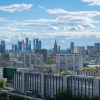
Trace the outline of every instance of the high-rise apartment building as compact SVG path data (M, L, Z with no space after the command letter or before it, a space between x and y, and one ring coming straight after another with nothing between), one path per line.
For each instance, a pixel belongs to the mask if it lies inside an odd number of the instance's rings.
M38 53L38 54L29 53L25 53L24 56L24 62L23 60L24 64L24 67L31 67L31 65L38 65L43 66L43 55Z
M43 54L43 62L46 62L47 60L47 49L35 49L34 53L37 54L38 53Z
M83 55L81 54L57 54L56 57L56 66L59 66L60 67L62 71L70 70L75 72L75 71L79 70L83 70Z
M85 46L74 46L74 53L80 53L85 54Z

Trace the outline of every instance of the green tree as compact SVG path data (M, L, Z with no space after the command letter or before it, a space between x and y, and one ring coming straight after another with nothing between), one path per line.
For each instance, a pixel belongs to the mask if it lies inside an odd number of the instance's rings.
M60 76L67 75L73 75L75 74L67 70L65 72L61 72L60 75Z
M2 79L0 77L0 88L2 88L6 86L6 82Z

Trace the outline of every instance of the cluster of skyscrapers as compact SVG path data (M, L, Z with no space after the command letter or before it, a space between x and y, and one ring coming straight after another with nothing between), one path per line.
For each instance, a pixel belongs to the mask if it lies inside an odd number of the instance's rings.
M31 52L32 48L31 40L28 39L30 38L26 38L24 42L24 40L20 41L17 42L19 43L14 45L13 43L12 46L12 52L23 52L21 51L26 52ZM33 39L33 50L37 49L41 49L41 41L37 39Z

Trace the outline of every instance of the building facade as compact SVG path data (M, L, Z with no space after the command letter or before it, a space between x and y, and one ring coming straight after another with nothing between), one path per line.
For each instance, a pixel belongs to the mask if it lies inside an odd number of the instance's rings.
M74 46L74 53L80 53L85 54L85 46Z
M42 97L51 97L60 93L64 92L66 90L70 90L71 94L75 97L80 95L82 96L84 95L89 97L92 98L96 96L100 98L100 78L98 77L89 76L85 77L86 76L80 76L76 75L72 76L68 75L62 76L52 74L48 74L28 72L14 72L13 88L21 91L24 93L26 92L24 91L36 91L41 94Z
M94 48L95 52L99 52L98 51L100 52L100 43L94 43Z
M46 62L47 60L47 49L35 49L34 53L36 54L39 53L43 55L43 62Z
M38 65L43 66L43 55L38 53L36 54L30 53L26 53L25 52L23 61L24 63L24 67L29 67L30 69L31 65Z
M56 66L58 66L62 69L60 70L63 71L70 70L75 72L75 71L79 70L83 70L83 55L81 54L57 54L56 57Z

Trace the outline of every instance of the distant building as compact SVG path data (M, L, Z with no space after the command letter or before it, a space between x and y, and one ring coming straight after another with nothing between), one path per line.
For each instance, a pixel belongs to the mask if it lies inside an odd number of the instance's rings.
M22 42L20 41L18 41L18 51L22 52Z
M5 41L1 41L0 48L0 53L3 54L5 53Z
M58 54L60 54L60 46L58 46Z
M40 49L38 47L38 39L36 39L36 49Z
M46 62L47 60L47 49L35 49L34 53L37 54L38 53L43 54L43 62Z
M55 39L54 50L54 54L56 57L57 51L57 43Z
M85 46L75 46L74 49L74 53L80 53L85 54Z
M12 45L12 52L16 51L15 50L15 47L13 43Z
M31 52L31 41L29 41L29 47L28 51Z
M38 41L38 49L41 49L41 41Z
M87 53L89 54L93 54L94 52L94 46L87 46Z
M59 66L60 67L62 71L70 70L75 72L75 71L79 70L83 70L83 55L81 54L57 54L56 57L56 66Z
M18 48L16 43L15 48L15 52L17 52Z
M35 40L34 38L33 40L33 50L35 50L36 49Z
M39 65L43 66L43 55L38 53L38 54L29 53L25 53L24 56L24 67L29 67L30 68L32 63L32 65Z
M25 51L25 43L23 39L22 42L22 48L23 50L21 51Z
M26 51L28 51L28 38L26 38Z
M94 48L95 52L100 52L100 43L94 43Z
M70 52L73 53L74 53L74 42L71 42L70 45Z

